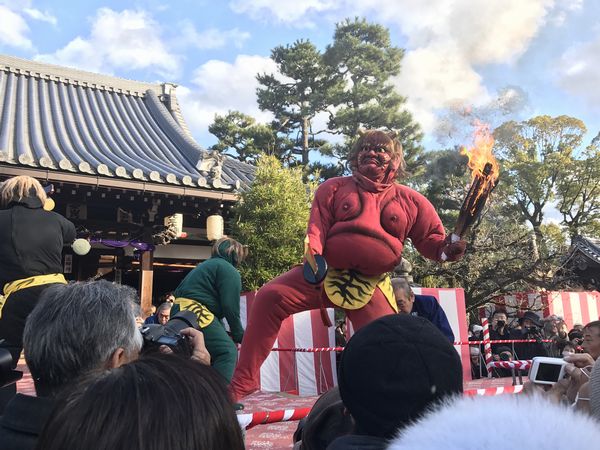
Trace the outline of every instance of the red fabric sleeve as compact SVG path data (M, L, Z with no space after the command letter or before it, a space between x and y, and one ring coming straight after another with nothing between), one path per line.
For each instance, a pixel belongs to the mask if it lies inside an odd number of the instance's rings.
M415 204L417 208L417 216L415 222L408 235L416 249L425 257L432 260L439 261L445 242L445 230L439 217L432 204L421 194L415 193Z
M335 177L324 182L316 190L310 213L307 231L307 235L309 239L309 244L312 251L316 254L322 255L327 235L333 221L333 214L332 209L333 199L338 187Z

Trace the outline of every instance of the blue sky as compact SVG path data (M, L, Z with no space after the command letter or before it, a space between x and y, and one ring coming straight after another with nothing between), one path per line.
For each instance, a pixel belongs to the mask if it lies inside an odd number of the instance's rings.
M408 108L423 127L426 147L431 149L453 143L464 143L470 132L469 122L475 114L496 125L505 120L528 118L538 114L571 115L583 120L588 127L587 142L600 132L600 70L596 67L600 59L600 2L592 0L298 0L291 2L276 0L170 1L136 1L0 0L0 52L12 55L145 81L170 81L179 84L178 95L186 120L200 145L210 146L215 139L206 131L215 114L237 109L268 121L269 115L258 110L255 100L255 74L259 71L274 71L275 67L268 57L274 46L305 37L323 49L331 40L336 22L358 15L389 27L394 44L406 49L402 74L393 82L399 92L408 97Z

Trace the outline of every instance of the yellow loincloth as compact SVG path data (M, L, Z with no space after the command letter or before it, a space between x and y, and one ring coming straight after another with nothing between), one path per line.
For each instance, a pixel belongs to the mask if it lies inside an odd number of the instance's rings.
M376 276L367 276L354 271L346 270L340 270L329 268L328 272L324 281L324 287L326 295L333 304L344 309L354 310L359 309L366 305L371 299L376 288L379 287L394 311L398 313L398 308L394 296L390 278L388 274Z

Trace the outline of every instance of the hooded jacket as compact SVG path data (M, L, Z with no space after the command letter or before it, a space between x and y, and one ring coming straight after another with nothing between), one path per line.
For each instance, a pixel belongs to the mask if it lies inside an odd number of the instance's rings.
M597 448L600 441L600 426L590 417L563 406L554 404L541 396L513 395L507 394L493 397L465 397L443 404L414 424L400 431L398 436L389 445L388 450L476 450L489 447L491 443L505 443L513 437L519 448L543 450L575 448L588 449Z

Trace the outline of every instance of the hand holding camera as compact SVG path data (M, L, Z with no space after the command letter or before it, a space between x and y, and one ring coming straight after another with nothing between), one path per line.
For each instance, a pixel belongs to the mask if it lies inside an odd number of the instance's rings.
M210 364L210 355L207 350L204 341L204 337L199 328L196 316L192 311L183 310L172 316L170 320L164 325L156 324L147 324L142 327L141 332L144 339L143 353L151 351L166 351L165 347L169 349L168 351L182 355L206 364Z
M191 359L195 360L205 365L211 365L211 357L206 347L204 339L204 334L199 330L190 327L185 329L181 330L181 335L188 338L192 349Z
M558 358L544 357L533 357L531 367L529 373L529 379L534 383L544 385L553 385L564 378L566 373L565 369L568 363L562 359Z
M589 381L591 373L591 366L587 364L593 361L589 355L580 354L567 356L564 360L557 358L537 357L533 358L529 376L531 383L540 388L546 388L546 396L552 400L558 402L565 402L569 404L574 404L583 385Z

